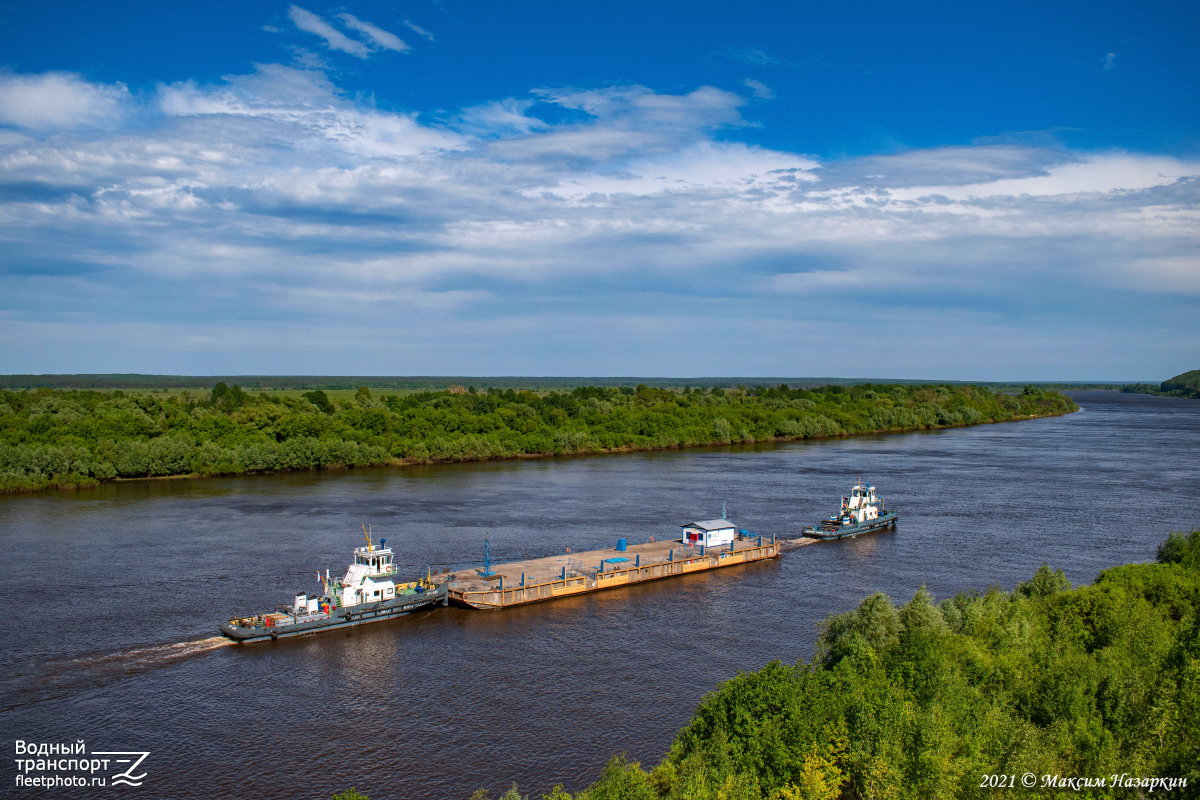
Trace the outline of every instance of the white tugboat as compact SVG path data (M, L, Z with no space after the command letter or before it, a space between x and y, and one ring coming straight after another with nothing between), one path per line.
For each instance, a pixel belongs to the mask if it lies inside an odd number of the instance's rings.
M806 527L803 532L805 537L820 539L838 539L895 526L898 516L896 511L887 511L882 497L877 494L874 486L864 483L860 478L848 497L843 497L840 512L815 526Z
M366 528L367 546L355 548L353 559L344 577L331 579L327 570L325 576L318 575L325 590L319 595L297 594L292 605L277 607L275 612L233 619L219 626L221 633L238 642L263 641L380 621L404 615L439 602L446 604L446 583L436 584L429 578L408 582L398 582L392 550L384 546L387 539L381 539L379 547L374 545Z

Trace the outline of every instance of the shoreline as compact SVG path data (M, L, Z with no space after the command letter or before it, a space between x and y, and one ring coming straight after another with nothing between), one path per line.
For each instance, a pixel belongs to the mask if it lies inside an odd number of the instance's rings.
M278 470L206 473L184 473L169 475L105 479L89 479L85 481L51 483L37 487L19 487L0 489L0 495L29 495L41 493L88 490L107 484L178 480L200 480L212 478L246 477L305 472L325 473L367 468L391 468L458 463L478 463L498 461L622 454L726 446L764 442L783 443L803 441L823 441L871 435L905 434L926 431L959 429L1064 416L1080 411L1078 404L1075 409L1059 413L1015 416L1009 419L998 420L990 419L972 423L896 429L883 429L806 437L775 437L756 439L750 442L716 441L641 447L636 446L578 451L567 453L521 453L483 458L461 458L445 460L394 458L389 462L362 467L336 466L291 470Z

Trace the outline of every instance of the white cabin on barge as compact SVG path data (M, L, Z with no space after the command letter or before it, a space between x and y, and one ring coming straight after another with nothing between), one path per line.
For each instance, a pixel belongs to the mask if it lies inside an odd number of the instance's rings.
M711 547L727 546L735 540L737 531L736 526L727 519L717 519L713 520L698 521L682 525L683 533L683 545L689 545Z

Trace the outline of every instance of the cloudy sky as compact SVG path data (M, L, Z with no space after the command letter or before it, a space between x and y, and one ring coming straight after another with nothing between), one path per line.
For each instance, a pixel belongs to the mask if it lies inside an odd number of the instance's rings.
M1179 2L879 3L382 2L88 3L19 0L0 7L0 372L908 377L977 380L1161 380L1200 363L1200 5Z

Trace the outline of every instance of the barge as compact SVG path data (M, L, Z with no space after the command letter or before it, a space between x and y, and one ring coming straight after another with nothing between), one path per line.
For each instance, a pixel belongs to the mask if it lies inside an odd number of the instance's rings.
M815 525L804 528L803 535L810 538L825 540L853 537L861 534L895 527L898 517L897 511L887 511L883 498L877 494L875 486L862 482L860 478L858 483L852 487L851 495L843 497L840 512Z
M725 519L693 523L685 526L681 539L630 545L623 539L617 541L617 547L492 565L488 559L483 570L471 569L451 573L446 580L449 601L457 605L477 609L497 609L609 589L775 558L780 554L780 545L772 534L760 535L737 529Z
M353 549L353 559L344 577L331 579L328 572L317 577L323 585L323 592L317 595L297 594L291 606L277 606L275 611L231 619L219 626L221 634L239 643L271 640L304 635L392 619L438 603L447 604L446 583L435 583L431 578L399 583L393 553L382 538L379 546L374 546L368 533L366 546Z

